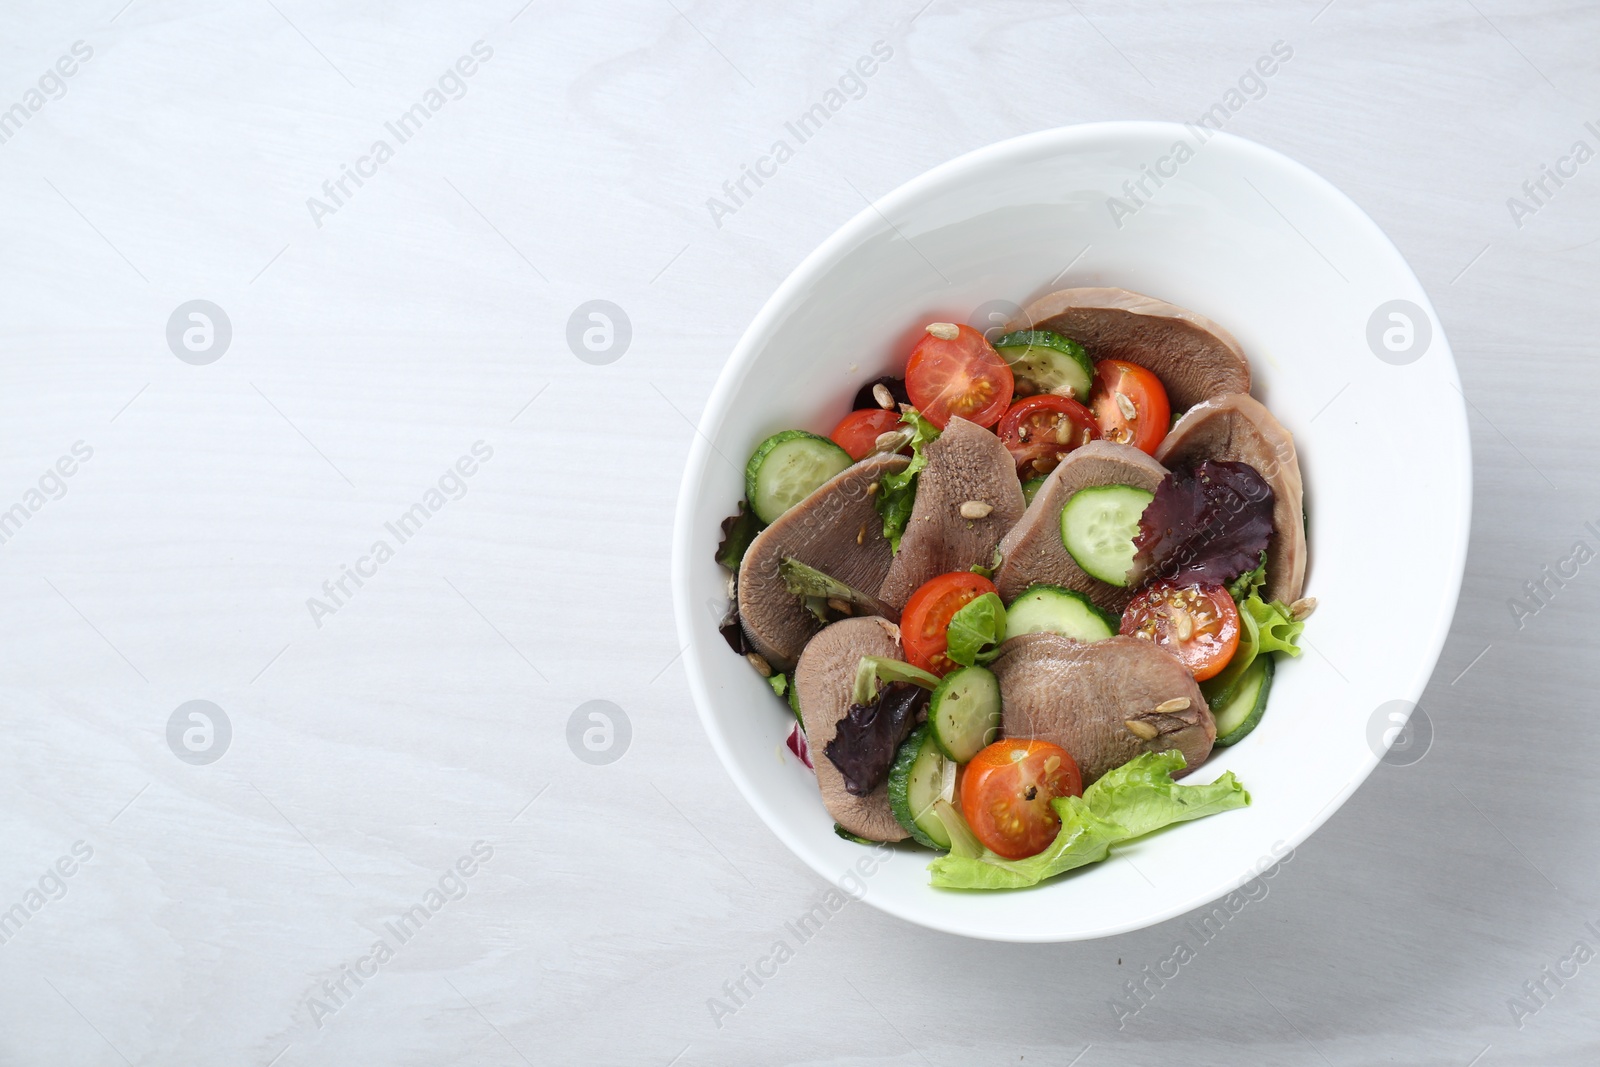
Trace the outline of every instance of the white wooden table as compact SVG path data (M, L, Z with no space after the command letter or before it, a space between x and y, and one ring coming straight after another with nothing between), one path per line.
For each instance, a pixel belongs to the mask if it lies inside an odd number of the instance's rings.
M335 11L299 0L15 6L0 17L0 270L0 701L8 736L0 779L0 1062L8 1064L1026 1063L1578 1065L1600 1054L1600 963L1564 963L1580 940L1600 950L1600 805L1591 740L1599 564L1584 565L1519 618L1508 605L1600 528L1594 476L1600 162L1562 162L1579 139L1600 150L1599 10L1506 0L1246 4L962 3L797 6L645 0L608 4L366 4ZM1456 352L1472 411L1478 498L1469 570L1454 630L1424 703L1435 737L1421 763L1383 767L1222 931L1201 945L1181 919L1117 939L1063 946L994 946L928 933L852 903L802 944L786 927L826 889L756 820L717 764L687 700L667 589L669 531L681 466L702 402L736 336L792 265L869 198L962 151L1035 129L1108 117L1198 118L1279 42L1293 53L1269 80L1243 85L1226 128L1289 153L1333 180L1386 227L1431 291ZM1122 1027L1109 1002L1187 937L1197 955ZM729 1016L710 1007L782 938L795 952ZM610 763L580 760L589 701L614 704ZM629 338L581 344L596 299L623 309ZM1381 569L1361 594L1389 612Z

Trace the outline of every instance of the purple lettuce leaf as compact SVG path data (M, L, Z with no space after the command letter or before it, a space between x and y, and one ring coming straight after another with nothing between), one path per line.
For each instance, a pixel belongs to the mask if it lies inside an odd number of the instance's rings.
M1189 476L1174 470L1159 484L1139 523L1132 576L1136 585L1165 579L1183 583L1224 584L1256 567L1272 533L1273 490L1258 472L1246 463L1227 461L1202 461Z
M736 600L729 602L727 611L718 626L718 632L736 654L743 656L756 650L746 635L741 623Z
M882 687L872 704L852 704L839 722L836 736L825 746L825 753L843 777L847 792L855 796L867 796L886 780L897 751L911 731L929 696L929 690L908 682L892 682Z

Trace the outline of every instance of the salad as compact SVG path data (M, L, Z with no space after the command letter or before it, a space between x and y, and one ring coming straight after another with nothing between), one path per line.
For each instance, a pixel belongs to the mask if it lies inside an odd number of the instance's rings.
M730 605L720 631L793 712L788 748L815 774L823 804L843 837L870 842L912 841L942 854L929 863L933 886L970 889L1021 888L1106 857L1111 846L1169 825L1248 805L1250 796L1229 771L1207 785L1179 784L1217 748L1238 744L1262 723L1279 657L1298 656L1297 640L1316 601L1302 596L1307 554L1302 482L1292 436L1250 392L1250 362L1228 331L1194 312L1119 288L1070 288L1039 298L997 337L948 321L927 324L899 373L868 382L829 436L788 429L759 442L746 464L746 498L724 523L716 560L729 571Z

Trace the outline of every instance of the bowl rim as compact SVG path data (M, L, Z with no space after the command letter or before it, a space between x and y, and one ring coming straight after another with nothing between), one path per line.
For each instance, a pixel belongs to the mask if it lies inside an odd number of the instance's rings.
M894 212L978 168L1050 147L1066 153L1077 143L1110 136L1187 136L1188 124L1161 120L1118 120L1067 125L1024 134L974 149L916 175L862 208L805 256L765 301L727 357L697 421L680 486L673 528L671 592L679 644L687 650L695 643L695 618L689 586L696 548L692 540L696 503L713 445L703 426L721 419L765 337L803 291L834 266L839 254L887 226ZM1458 393L1450 411L1461 423L1460 509L1451 527L1449 586L1439 602L1425 656L1418 658L1403 696L1416 709L1448 639L1462 587L1471 531L1473 472L1470 430L1453 351L1433 303L1403 254L1377 223L1338 187L1302 163L1266 145L1226 131L1209 131L1208 142L1220 141L1256 162L1280 169L1321 194L1326 204L1341 212L1388 250L1414 285L1421 306L1436 326L1433 344L1441 361L1439 372ZM1226 895L1207 887L1139 917L1066 935L1044 931L1038 936L994 934L967 922L938 922L926 916L905 913L871 893L862 898L880 910L917 926L981 940L1021 943L1051 943L1096 939L1143 929L1187 913ZM790 839L751 776L733 754L712 710L712 694L693 657L684 656L687 682L700 721L722 765L746 801L778 839L828 883L837 885L836 875ZM1336 813L1383 759L1372 751L1338 792L1285 842L1290 851L1299 847Z

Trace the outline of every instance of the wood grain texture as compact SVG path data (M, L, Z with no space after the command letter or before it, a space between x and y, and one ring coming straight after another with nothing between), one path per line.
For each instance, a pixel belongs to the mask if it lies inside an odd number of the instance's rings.
M37 490L42 504L1 545L0 911L23 905L0 945L0 1063L109 1064L929 1064L1591 1064L1600 1052L1600 963L1567 977L1519 1027L1507 1003L1600 927L1600 798L1587 767L1600 563L1548 580L1579 540L1600 550L1595 418L1600 162L1588 162L1520 219L1506 203L1600 125L1599 10L1538 0L1290 3L754 3L188 4L112 0L100 6L33 5L0 14L0 111L20 102L28 116L1 144L0 513ZM1434 297L1471 402L1477 500L1468 574L1454 629L1423 704L1435 732L1426 760L1379 772L1242 907L1198 936L1199 915L1107 941L1055 947L983 945L914 929L856 903L830 908L823 885L766 830L718 766L687 697L668 600L668 547L678 479L700 407L737 335L795 263L868 199L961 152L1034 129L1105 118L1197 118L1280 40L1294 53L1226 126L1298 158L1345 190L1389 232ZM222 306L234 336L217 362L195 367L168 350L168 316L194 298ZM168 748L168 717L195 698L224 708L233 736L221 760L194 766ZM614 363L581 361L566 341L573 310L601 298L625 309L632 340ZM584 763L569 745L569 719L595 699L621 707L632 731L621 760ZM801 144L787 127L832 89L846 102ZM316 619L306 603L358 565L370 573ZM442 503L403 541L387 529L433 491ZM783 138L793 151L761 185L744 176ZM1180 939L1197 950L1175 977L1147 981ZM45 474L80 441L93 453L59 484ZM1123 1021L1110 1004L1147 980L1146 1004ZM79 40L93 52L59 83L50 73ZM1512 615L1526 582L1545 582L1538 611ZM420 102L428 113L402 141L387 129ZM493 452L468 476L450 475L478 441ZM1320 418L1361 420L1336 399Z

